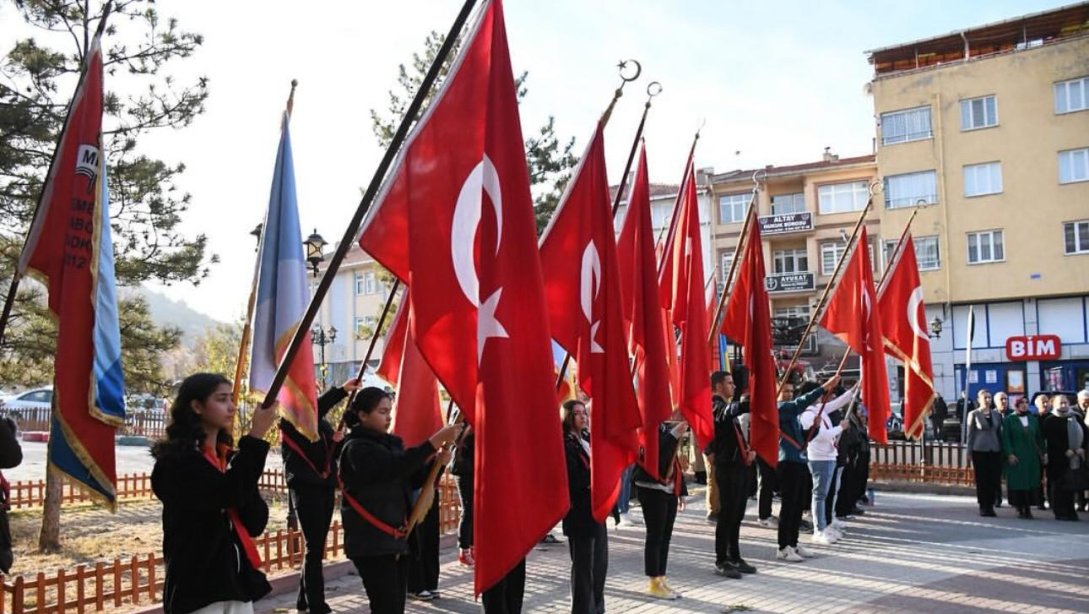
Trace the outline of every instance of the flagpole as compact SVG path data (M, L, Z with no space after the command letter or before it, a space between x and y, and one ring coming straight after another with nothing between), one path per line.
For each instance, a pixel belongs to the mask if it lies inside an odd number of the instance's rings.
M375 327L363 360L358 371L356 378L362 383L370 359L376 346L377 341L380 336L380 332L391 309L395 297L401 283L400 279L395 277L394 282L390 289L389 294L381 312L377 323ZM349 394L348 403L350 409L358 390L354 390ZM338 431L343 426L344 422L342 413L342 418L338 426ZM407 339L405 343L410 343Z
M345 232L320 281L280 363L261 406L269 407L273 404L298 351L309 332L309 328L332 284L333 279L350 247L355 241L360 226L376 196L384 178L433 86L477 0L466 0L460 10L419 87L373 176Z
M879 301L884 292L888 278L889 273L892 269L894 264L899 258L912 224L918 212L918 209L914 209L903 230L894 249L892 255L883 272L876 291L876 295Z
M695 132L688 156L686 160L685 166L672 213L670 222L666 230L664 249L668 249L673 238L673 233L678 215L679 215L681 199L683 195L684 185L688 177L689 169L693 167L694 151L700 137L702 126ZM661 276L663 270L664 256L662 261L658 263L658 275Z
M723 293L719 299L712 319L709 331L709 343L713 340L718 332L723 311L725 307L730 287L733 281L743 247L747 247L748 234L752 221L756 216L757 199L760 183L757 177L761 170L753 172L752 180L754 184L749 207L744 221L728 274L724 281Z
M655 81L647 85L647 98L641 118L621 177L612 207L612 211L614 219L617 212L625 190L629 174L643 134L646 119L654 97L660 94L662 90L662 86L659 82Z
M0 317L0 346L4 341L7 327L19 285L23 276L20 267L23 254L30 237L30 229L33 229L41 208L41 201L56 163L62 141L66 133L74 106L75 94L69 104L62 130L58 136L43 185L25 238L23 247L20 251L20 257L12 273L12 278ZM103 34L107 20L112 10L113 0L107 0L95 34L96 39ZM80 92L87 72L87 67L89 44L85 40L84 49L83 68L74 92Z
M794 366L797 362L804 346L816 323L839 274L852 249L851 248L855 243L859 233L865 221L866 216L873 202L872 187L871 185L871 195L861 212L853 230L848 240L847 247L839 259L830 281L826 286L818 303L787 367L778 385L777 397L781 394L783 387L787 381Z

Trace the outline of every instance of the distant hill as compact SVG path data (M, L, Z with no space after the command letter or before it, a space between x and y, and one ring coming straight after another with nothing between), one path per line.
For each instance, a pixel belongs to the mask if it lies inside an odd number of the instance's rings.
M180 328L183 333L182 344L190 348L207 329L216 325L219 321L204 313L195 310L182 301L175 300L155 291L145 287L119 289L119 293L123 296L140 295L147 301L151 317L154 323L159 326L174 326Z

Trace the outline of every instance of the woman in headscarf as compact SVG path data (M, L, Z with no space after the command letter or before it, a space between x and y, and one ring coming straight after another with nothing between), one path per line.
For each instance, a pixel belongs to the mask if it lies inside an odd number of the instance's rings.
M1021 397L1014 403L1014 412L1004 419L1001 437L1004 457L1006 465L1007 489L1007 500L1019 511L1019 518L1032 519L1031 509L1036 490L1040 484L1040 468L1043 456L1044 442L1037 417L1029 413L1027 398Z
M1043 434L1047 444L1047 472L1051 504L1056 519L1074 521L1079 520L1074 508L1074 494L1085 486L1078 483L1075 472L1083 472L1089 446L1089 433L1077 414L1071 410L1068 399L1062 395L1055 395L1052 399L1052 413L1044 422Z

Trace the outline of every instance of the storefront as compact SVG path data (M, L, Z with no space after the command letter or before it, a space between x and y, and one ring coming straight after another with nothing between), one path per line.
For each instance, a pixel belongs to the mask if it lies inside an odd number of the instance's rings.
M1076 392L1080 390L1089 390L1089 359L1085 360L1073 360L1041 362L1041 390L1048 391L1061 391Z

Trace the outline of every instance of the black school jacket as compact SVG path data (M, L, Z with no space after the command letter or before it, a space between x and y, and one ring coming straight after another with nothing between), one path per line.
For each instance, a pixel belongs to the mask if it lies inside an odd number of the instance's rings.
M580 441L581 437L573 433L564 433L564 444L570 500L571 505L562 522L562 533L569 537L593 537L596 533L597 527L601 524L594 521L592 512L590 459Z
M676 456L680 442L672 433L672 427L665 423L660 423L658 432L659 452L658 475L663 476L671 475L667 479L659 481L654 479L641 464L637 465L634 474L634 480L637 484L642 483L659 483L665 485L676 485L676 481L680 481L680 490L679 495L683 497L688 495L687 487ZM672 475L668 472L673 469Z
M337 447L332 440L334 429L325 418L329 411L348 395L342 388L332 387L318 398L318 421L319 439L312 443L289 422L285 420L280 420L280 427L283 439L291 439L305 454L307 459L301 458L287 443L280 443L287 485L291 488L310 487L332 490L336 487L337 465L336 467ZM324 478L313 469L323 470L329 462L329 472Z
M345 553L347 557L398 555L407 553L407 540L393 537L368 522L353 509L347 498L349 494L371 515L392 528L400 528L411 511L411 492L426 481L428 466L426 462L436 451L429 441L405 450L401 437L356 426L344 442L340 459L340 474L345 492L341 505L341 516L345 531Z
M271 588L262 572L252 568L230 523L226 508L236 508L251 537L259 535L264 531L268 518L268 508L257 489L258 480L263 471L269 443L246 435L239 440L239 451L230 458L227 472L219 472L194 446L191 450L180 447L165 450L156 460L152 474L152 489L163 504L163 547L166 575L163 591L163 609L166 614L185 614L219 601L255 601L268 593Z

